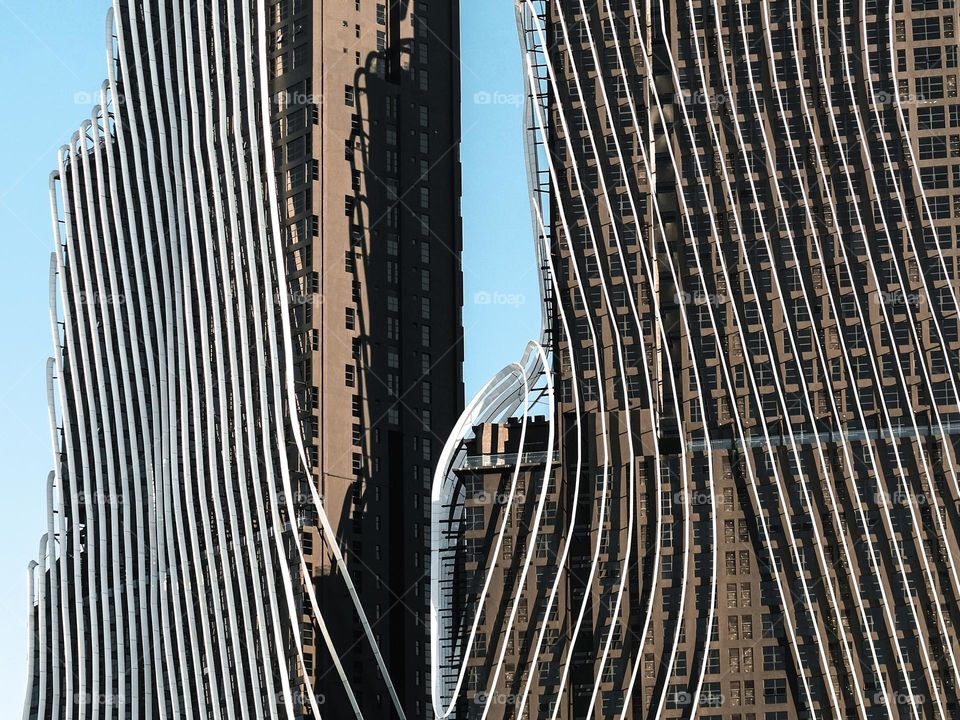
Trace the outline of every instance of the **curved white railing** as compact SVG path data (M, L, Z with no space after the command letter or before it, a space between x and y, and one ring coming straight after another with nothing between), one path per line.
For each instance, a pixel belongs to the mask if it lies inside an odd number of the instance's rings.
M32 571L31 600L38 641L31 650L37 678L25 704L25 716L99 720L209 716L222 719L295 718L300 701L319 719L323 702L305 677L306 651L300 628L303 613L314 618L356 717L362 716L314 590L297 527L292 489L309 470L296 419L292 343L271 132L266 0L198 5L174 0L116 0L106 19L107 76L96 108L61 152L50 183L51 218L56 247L51 270L51 328L55 351L48 373L54 469L48 488L48 539ZM399 718L405 714L319 498L312 487L321 526ZM296 461L287 459L288 443L300 448ZM307 608L296 596L305 590Z
M908 217L909 181L928 221L935 221L923 184L895 175L887 139L861 149L844 145L830 93L835 81L852 102L851 120L866 141L870 118L883 127L865 22L858 38L866 72L842 56L842 79L830 75L818 0L808 9L815 39L813 64L801 60L797 7L789 0L789 25L804 133L816 139L806 164L798 155L774 56L770 8L762 4L764 46L776 109L764 109L749 57L746 89L730 70L735 50L752 42L743 2L729 35L713 5L717 59L700 48L695 6L686 0L669 22L690 29L694 51L679 59L663 6L628 4L517 0L527 91L527 162L542 308L542 338L488 382L468 406L443 449L431 492L430 693L436 717L455 718L494 573L504 567L505 516L491 545L475 614L454 621L451 582L464 500L456 472L473 468L464 446L476 424L520 419L520 447L494 467L510 474L506 513L526 502L516 491L523 467L535 467L543 480L528 489L532 521L512 591L526 593L549 494L565 489L565 530L526 633L532 644L516 709L527 711L541 661L558 671L554 720L572 701L573 649L590 624L594 655L585 711L594 717L611 669L622 710L662 715L681 645L696 647L686 718L699 712L717 609L718 559L715 453L742 447L751 508L780 600L804 710L810 718L894 709L902 686L911 717L950 715L940 682L960 683L951 608L934 592L941 581L960 586L955 529L941 503L960 498L960 481L950 447L940 469L926 446L956 432L939 407L928 349L942 357L953 402L960 393L932 280L908 278L897 261L892 282L906 294L918 284L931 313L905 306L921 398L928 397L932 422L923 426L910 412L899 421L882 402L873 416L852 381L845 411L834 393L833 362L851 379L860 377L836 286L819 294L802 272L796 289L773 277L773 300L743 297L759 311L761 350L799 373L814 367L824 378L828 410L819 412L813 391L802 382L796 411L777 367L770 381L785 428L777 434L737 411L737 386L728 363L720 362L721 392L733 410L728 445L685 420L683 400L710 411L690 308L681 302L674 328L663 318L659 279L711 295L712 273L730 289L738 280L723 243L744 257L747 281L757 289L755 251L772 259L778 234L787 260L830 276L829 241L880 288L878 248L895 249L888 208L878 207L878 237L868 237L858 203L852 204L867 260L852 255L841 229L817 226L811 181L835 219L841 200L833 186L854 187L849 162L861 159L870 190ZM299 702L320 719L324 700L305 678L308 661L300 621L312 616L353 716L364 717L313 584L295 518L294 489L310 470L297 416L293 349L273 151L266 0L193 5L185 0L116 0L107 18L107 76L96 107L60 152L49 188L55 251L51 266L51 331L55 351L46 371L54 469L47 481L47 531L29 571L31 688L23 716L99 720L209 716L222 720L295 717ZM661 493L678 485L686 499L697 482L709 487L711 547L694 549L694 508L682 503L682 557L670 578L677 589L648 707L631 707L657 599L664 597ZM680 186L676 208L690 243L687 269L675 257L658 194L639 187L617 126L632 122L643 172L653 187L660 149L664 171L717 191L732 216L729 241L709 197L705 237ZM317 488L307 483L319 525L398 717L405 712ZM895 321L886 305L872 313L858 288L851 311L863 328L869 379L882 388L881 346L896 344ZM758 118L769 184L738 175L725 150L748 165L753 153L738 121L739 113ZM725 132L711 104L697 114L682 90L681 59L691 64L700 93L724 93L734 122ZM707 302L702 326L747 348L746 309L727 302L728 320ZM507 637L519 626L514 602L487 656L487 690L494 690L507 674ZM584 598L566 609L563 644L546 647L549 620L571 578L584 585ZM799 303L814 329L837 328L837 358L819 336L804 359L791 303ZM668 411L681 421L677 479L661 476L667 462L658 429ZM547 451L527 449L528 421L541 402L549 409ZM635 249L627 247L620 215L642 219L647 200L652 221ZM749 401L763 409L759 362L747 351L743 360ZM639 493L653 493L652 548L639 534ZM796 178L810 235L795 232L787 212ZM880 640L861 592L864 577L879 586ZM612 93L613 73L589 74L612 59L622 77L638 70L642 81ZM709 598L690 581L695 558L710 553ZM654 34L674 91L665 98L652 65ZM570 563L574 529L586 523L582 578ZM776 454L781 447L800 470L795 498ZM777 501L763 500L759 461L769 460ZM706 614L698 636L681 642L680 619ZM809 79L824 93L825 119L811 114ZM606 377L596 396L583 393L586 366ZM665 379L694 386L690 395L659 396ZM934 591L926 605L908 589L915 573ZM894 111L902 139L911 137L900 93ZM894 355L895 380L905 389L911 364ZM715 173L702 166L699 152L712 146L719 154ZM907 221L906 248L919 260L924 249ZM896 86L892 0L888 8L891 73ZM847 608L855 612L865 638L843 628ZM834 623L839 649L831 648L818 616ZM831 533L846 567L841 573L828 557ZM569 370L572 391L561 403L554 388ZM817 579L808 580L803 549L815 551ZM810 538L799 538L792 525L797 516L810 520ZM777 167L780 131L786 139L789 167ZM624 276L626 295L617 315L615 274ZM854 47L840 7L839 45ZM880 676L878 696L867 697L867 673ZM910 499L902 509L886 499L892 487ZM930 497L929 528L913 500ZM589 520L577 516L584 493L592 494ZM938 489L938 470L945 470L955 496ZM480 711L484 719L496 713L491 693ZM937 242L935 264L946 275L947 261ZM913 534L905 551L896 538L906 527ZM770 309L787 323L778 339ZM825 162L826 149L836 149L842 165ZM867 467L858 467L854 444L860 441ZM860 496L868 485L879 490L875 503ZM801 413L808 428L795 429L789 415ZM624 650L614 640L639 627ZM768 212L784 222L777 232L766 224ZM611 581L600 571L604 561L619 572ZM916 643L900 637L907 617ZM598 272L587 273L586 254L597 258ZM808 447L818 479L807 479ZM923 324L939 347L924 347ZM605 561L601 550L609 541L617 552ZM689 172L675 141L692 156ZM910 172L919 161L907 142ZM642 358L630 360L630 335ZM854 515L847 526L842 491ZM703 459L707 478L692 472ZM873 104L857 105L864 89Z

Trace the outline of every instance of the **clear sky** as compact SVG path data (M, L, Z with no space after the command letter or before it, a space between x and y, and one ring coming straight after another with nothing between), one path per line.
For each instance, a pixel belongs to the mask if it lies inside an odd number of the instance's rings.
M0 720L20 719L26 679L26 566L36 554L45 523L45 479L52 463L47 417L45 363L52 350L48 311L49 256L53 246L47 190L49 173L56 161L56 152L89 113L105 73L105 16L108 0L0 0L0 135L5 141L0 167L0 229L3 239L0 279L0 515ZM539 335L536 278L522 150L522 74L512 0L469 0L463 3L462 71L463 89L464 256L466 355L465 375L468 397L502 366L520 357L526 341Z

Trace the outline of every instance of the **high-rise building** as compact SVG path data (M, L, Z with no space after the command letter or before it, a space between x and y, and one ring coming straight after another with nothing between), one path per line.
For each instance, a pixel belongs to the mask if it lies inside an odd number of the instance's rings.
M272 0L187 3L117 0L107 19L107 75L97 107L61 151L49 185L56 247L51 266L51 328L55 349L48 371L54 468L48 481L49 523L31 570L31 680L25 718L288 717L429 718L428 580L430 482L440 448L462 409L458 29L457 6L430 0L407 2Z
M690 718L736 720L959 717L960 530L957 255L960 242L960 100L957 93L957 11L952 0L705 2L701 0L522 0L518 3L528 79L531 179L544 282L545 334L519 364L506 368L472 401L445 449L434 490L433 691L436 713L459 718Z
M377 624L376 633L404 707L418 719L427 711L427 627L423 621L428 601L428 496L435 460L462 407L461 286L459 204L459 22L456 4L426 0L413 2L274 2L269 33L273 41L275 152L294 292L308 302L296 305L294 333L300 342L295 362L315 483L345 554L359 596ZM359 689L376 666L371 646L357 642L359 625L338 620L352 616L352 604L331 564L331 552L321 533L313 530L314 568L319 602L328 617L339 618L329 629L350 682ZM328 671L334 659L318 644L318 687L327 696L327 712L346 715L350 706L334 702L341 680ZM365 717L382 717L390 703L385 692L357 695Z

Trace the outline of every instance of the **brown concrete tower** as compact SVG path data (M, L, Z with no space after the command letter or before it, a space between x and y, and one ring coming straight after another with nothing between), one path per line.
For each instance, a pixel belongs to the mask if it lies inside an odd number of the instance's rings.
M462 336L461 319L458 6L429 0L378 3L371 0L274 2L273 51L276 150L286 227L287 271L296 302L297 378L313 481L318 488L408 717L426 717L428 688L426 610L428 561L427 496L438 453L462 406ZM356 642L361 633L328 548L309 519L303 532L313 550L315 582L342 663L366 717L387 717L390 701L381 682L370 678L376 666L370 645ZM333 714L349 712L330 658L318 638L313 675Z

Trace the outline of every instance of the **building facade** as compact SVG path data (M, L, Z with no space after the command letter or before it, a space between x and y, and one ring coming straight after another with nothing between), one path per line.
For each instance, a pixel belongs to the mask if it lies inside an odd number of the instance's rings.
M957 96L957 12L952 0L793 3L522 0L518 6L530 96L528 119L534 215L543 270L545 335L524 360L498 374L473 402L444 451L434 488L434 705L437 716L508 718L702 718L732 720L792 720L796 718L952 718L958 709L958 534L957 249L960 244L960 101ZM524 500L507 493L507 507L492 515L475 511L473 467L486 426L528 417L536 404L545 405L551 427L541 470L499 468L500 478L528 479ZM515 566L517 546L535 551L542 543L555 561ZM516 523L534 497L558 506ZM485 560L461 570L462 555Z
M458 12L455 4L435 2L387 3L345 2L275 2L271 21L275 150L287 246L287 267L295 302L295 371L313 479L344 552L358 596L368 610L403 705L414 718L427 712L427 628L423 621L428 600L428 493L436 458L462 407L462 363L460 231ZM354 606L332 564L331 549L317 526L308 531L319 604L330 617L349 618ZM370 645L358 642L358 624L338 621L328 628L352 686L363 689L376 662ZM327 699L327 712L346 715L352 710L340 691L341 680L327 671L335 660L319 641L315 653L317 686ZM365 717L387 716L391 698L381 690L356 695Z
M458 30L457 8L427 0L408 3L274 1L185 4L116 1L107 20L107 75L97 107L61 151L49 185L56 250L51 263L51 329L55 353L48 366L54 469L48 481L49 523L31 572L31 681L23 717L429 717L428 626L429 482L443 441L462 410Z

